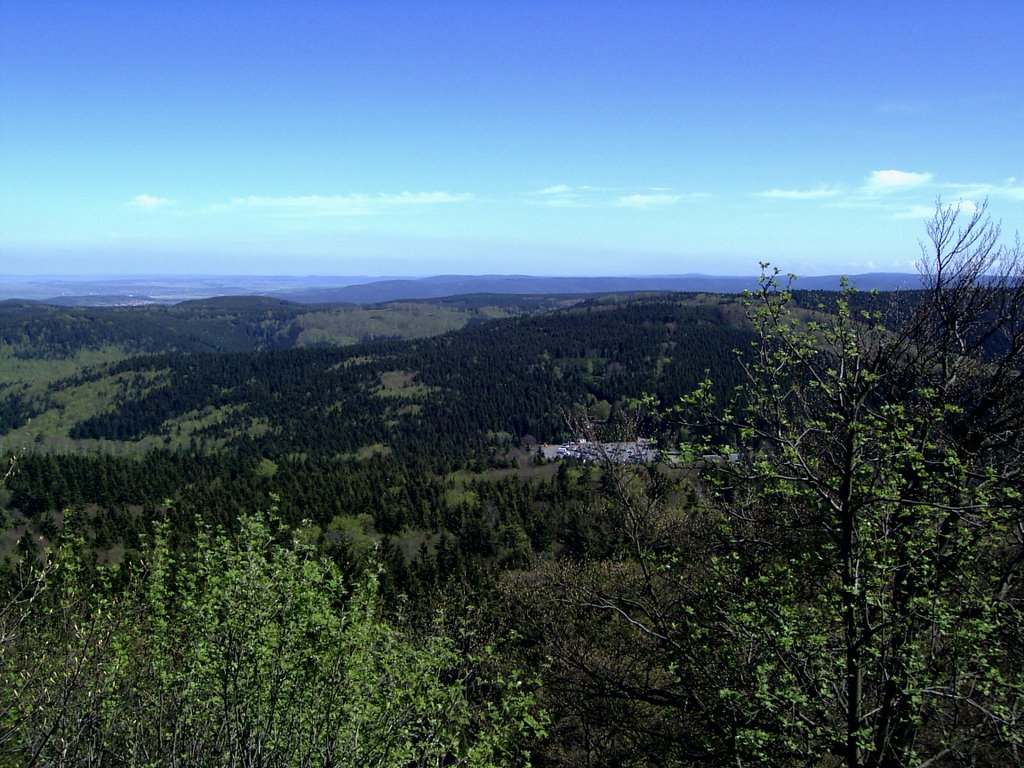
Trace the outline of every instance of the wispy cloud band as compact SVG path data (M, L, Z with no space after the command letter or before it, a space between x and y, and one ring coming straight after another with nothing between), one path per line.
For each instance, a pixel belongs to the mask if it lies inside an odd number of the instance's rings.
M842 187L821 185L811 189L785 189L775 188L761 192L755 194L759 197L772 199L793 200L812 200L832 198L837 197L843 193Z
M566 208L621 208L646 209L670 206L686 200L698 200L710 197L706 192L678 193L667 187L648 187L638 192L627 192L623 189L585 185L556 184L529 192L529 197L536 203L547 207Z
M168 198L160 197L147 194L138 194L129 201L130 205L146 209L153 209L167 206L173 204L174 201Z
M934 213L935 199L943 199L949 202L958 201L963 210L973 210L985 198L1001 199L1016 202L1024 202L1024 187L1012 176L999 183L956 183L939 180L933 173L892 169L872 171L858 186L847 188L841 186L824 184L808 189L793 189L775 188L753 194L762 199L797 201L826 201L828 206L854 208L873 208L893 219L918 219L930 217Z
M913 172L891 169L873 171L865 182L864 191L871 193L884 193L920 187L932 181L934 174L927 172Z
M398 209L467 202L475 199L471 193L429 192L406 192L370 195L358 193L339 195L264 196L254 195L232 198L228 207L234 209L253 209L275 211L283 215L298 216L371 216Z

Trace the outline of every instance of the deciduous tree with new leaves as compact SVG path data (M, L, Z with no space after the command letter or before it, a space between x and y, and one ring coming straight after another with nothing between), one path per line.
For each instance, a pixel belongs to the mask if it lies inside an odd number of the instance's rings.
M711 473L715 500L727 511L725 537L743 575L735 594L723 594L722 629L749 645L750 663L763 669L748 700L753 744L796 763L835 761L851 768L971 764L1020 764L1024 716L1024 666L1021 662L1024 460L1024 256L1019 241L1005 246L984 205L972 211L937 204L919 265L925 289L885 306L864 305L847 289L833 314L797 309L779 272L766 273L748 308L759 337L746 361L747 381L727 407L719 407L704 386L688 402L695 421L718 436L702 448L738 452L740 461L716 463ZM755 604L735 612L749 585L765 581L802 586L787 605Z

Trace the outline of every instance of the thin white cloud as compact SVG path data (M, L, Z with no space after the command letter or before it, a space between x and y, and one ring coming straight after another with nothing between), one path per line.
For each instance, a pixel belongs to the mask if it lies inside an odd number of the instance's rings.
M685 193L674 193L670 187L647 187L641 192L625 194L627 190L621 188L587 185L556 184L528 193L532 204L555 208L605 208L609 207L642 209L666 206L686 200L701 200L712 197L708 194L699 192Z
M755 194L759 197L771 199L796 200L812 200L832 198L837 197L842 194L842 189L838 187L823 185L810 189L785 189L775 188Z
M149 209L153 209L170 205L174 202L168 198L159 197L147 194L140 194L131 199L130 204L134 206Z
M1024 201L1024 185L1017 184L1017 178L1009 177L1002 184L982 183L953 183L940 185L944 189L948 189L957 195L977 200L986 198L1007 199L1013 201Z
M550 195L575 195L585 193L608 192L614 192L615 188L583 184L583 185L556 184L532 191L530 194L543 196Z
M973 213L983 199L1024 202L1024 188L1015 177L1008 177L1000 183L955 183L937 179L933 173L888 169L872 171L858 186L834 184L805 189L775 188L751 194L755 197L772 200L819 201L822 207L873 211L875 215L893 220L911 220L930 219L934 214L936 197L948 204L958 202L964 213Z
M933 180L933 174L888 169L873 171L866 181L865 186L865 191L872 192L889 192L915 188L928 183Z
M651 194L636 194L621 196L615 200L613 204L617 207L636 208L643 209L655 207L659 207L676 204L682 199L680 195L663 193L655 193Z
M572 192L573 188L565 184L557 184L534 191L533 194L545 196L556 195L565 195Z
M372 195L357 193L345 195L258 196L254 195L232 198L229 208L275 210L283 215L298 216L368 216L377 215L389 210L466 202L474 199L474 195L467 193L429 192L403 192L395 194L382 194Z
M593 194L597 189L586 185L576 186L565 184L556 184L530 192L530 196L540 198L537 203L546 207L565 208L579 208L588 207L597 203Z

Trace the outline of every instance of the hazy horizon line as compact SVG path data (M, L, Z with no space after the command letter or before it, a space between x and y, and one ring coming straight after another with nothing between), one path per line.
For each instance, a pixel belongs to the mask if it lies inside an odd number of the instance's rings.
M684 278L688 277L747 278L758 275L756 271L745 273L688 272L612 273L561 273L553 274L518 272L483 272L479 273L443 272L434 273L377 275L364 274L303 273L191 272L186 273L162 272L128 272L106 273L66 272L17 273L0 275L0 283L13 280L22 281L37 279L53 280L58 279L109 280L126 279L222 279L226 278L271 279L308 279L415 280L457 277L490 278L540 278L549 279L568 278L572 279L603 278ZM857 272L792 272L799 277L817 277L883 275L915 275L915 272L878 270ZM786 270L779 275L787 275L792 273Z

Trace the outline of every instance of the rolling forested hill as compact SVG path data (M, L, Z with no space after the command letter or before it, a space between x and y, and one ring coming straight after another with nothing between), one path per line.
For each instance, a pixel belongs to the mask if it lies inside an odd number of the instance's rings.
M410 341L388 340L344 346L274 349L300 340L328 315L261 299L258 304L233 299L189 304L186 320L171 315L159 336L134 319L151 315L130 313L130 323L115 311L67 316L45 309L21 319L10 355L56 356L58 350L100 348L114 341L148 350L162 339L169 351L156 355L136 355L41 384L8 382L0 415L9 446L33 444L179 449L195 445L273 456L296 452L345 456L367 449L463 460L484 451L495 434L551 440L566 436L565 416L575 407L594 407L604 420L630 400L648 392L669 403L694 387L709 368L727 388L734 380L734 349L746 344L748 332L735 321L735 308L730 300L698 302L694 296L591 299L564 310L483 322L481 313L494 309L473 297L439 304L419 326L456 313L477 319L459 331ZM380 314L394 328L417 304L359 311ZM202 350L215 342L202 334L204 317L216 326L221 353ZM306 325L298 334L286 331L297 319Z
M65 307L16 299L0 302L0 354L7 358L64 360L89 350L104 349L123 355L180 352L233 352L325 345L344 345L377 338L417 338L460 328L472 321L511 316L573 303L574 297L529 297L474 295L422 302L401 301L384 304L302 304L266 297L223 297L182 302L171 306L98 307Z

